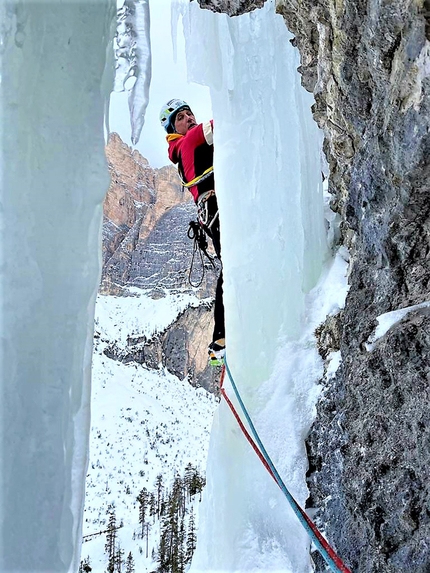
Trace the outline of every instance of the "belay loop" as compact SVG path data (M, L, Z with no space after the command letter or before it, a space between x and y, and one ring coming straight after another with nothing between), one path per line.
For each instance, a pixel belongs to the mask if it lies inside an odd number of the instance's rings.
M187 236L194 241L193 246L193 252L191 264L188 279L190 285L195 288L199 287L203 281L205 273L205 267L203 258L203 254L206 256L215 269L215 265L213 259L207 251L208 244L205 232L199 223L195 221L190 221ZM193 269L195 256L198 250L202 268L202 275L200 281L196 284L193 283L191 277Z

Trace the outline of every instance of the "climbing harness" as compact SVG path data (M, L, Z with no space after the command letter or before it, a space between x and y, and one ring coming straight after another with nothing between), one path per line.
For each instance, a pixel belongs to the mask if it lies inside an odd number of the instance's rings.
M335 573L351 573L350 569L347 567L324 538L316 526L297 502L286 487L269 456L255 428L248 412L242 400L228 365L226 356L224 356L224 364L221 375L220 388L221 393L239 425L240 428L253 449L268 472L284 494L295 514L331 570ZM232 387L251 432L252 436L246 428L234 406L226 392L223 384L226 372Z
M215 268L214 259L207 251L208 245L206 235L203 229L199 223L195 221L190 221L187 236L194 241L193 246L193 251L191 264L188 279L190 285L195 288L199 287L202 283L205 275L205 267L203 258L203 254L207 257L214 269ZM195 284L192 281L191 277L193 269L195 256L197 251L198 251L200 258L202 269L202 275L200 281Z

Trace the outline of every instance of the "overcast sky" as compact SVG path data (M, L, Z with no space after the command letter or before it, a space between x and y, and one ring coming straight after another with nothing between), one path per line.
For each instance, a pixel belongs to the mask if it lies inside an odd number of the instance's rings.
M178 28L178 39L177 62L174 62L171 34L171 0L150 0L152 63L152 76L150 92L150 101L147 109L145 122L139 142L136 147L143 156L147 158L153 167L160 167L168 164L166 134L159 122L159 115L162 105L172 98L178 98L187 101L195 114L198 121L205 121L211 118L211 106L208 88L192 83L187 83L184 42L181 19ZM131 133L128 112L127 93L112 93L110 108L110 130L118 133L127 144L131 146L130 133Z

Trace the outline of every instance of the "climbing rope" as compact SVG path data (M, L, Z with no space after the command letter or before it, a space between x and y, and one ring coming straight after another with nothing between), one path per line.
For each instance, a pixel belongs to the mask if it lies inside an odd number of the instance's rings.
M194 241L193 246L193 251L191 263L188 278L189 283L192 287L197 288L202 284L205 274L205 268L203 254L207 257L214 269L215 267L213 257L211 257L207 251L208 245L205 232L196 221L190 221L187 236ZM193 283L191 277L193 271L195 256L198 251L202 269L202 273L200 281L196 283Z
M236 385L225 357L220 383L221 389L221 393L233 414L246 438L252 447L262 463L284 494L298 519L307 532L331 570L335 573L351 573L350 569L346 566L321 534L316 526L296 501L285 485L269 456L259 436L244 404ZM227 373L233 390L252 434L251 436L242 421L233 404L229 398L223 385L226 371Z
M188 189L195 185L196 185L202 182L210 176L212 175L214 167L212 166L207 169L199 176L197 176L190 181L188 182L185 181L180 170L178 168L178 173L182 186Z

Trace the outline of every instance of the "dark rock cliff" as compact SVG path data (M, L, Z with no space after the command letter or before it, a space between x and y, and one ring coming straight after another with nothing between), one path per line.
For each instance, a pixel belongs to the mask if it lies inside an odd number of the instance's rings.
M430 172L430 1L424 0L277 0L277 11L283 16L301 56L302 86L315 95L314 118L325 134L324 149L330 169L329 184L333 210L340 215L340 240L350 251L349 290L345 308L337 321L335 338L330 335L331 323L320 329L319 336L333 345L321 349L324 358L332 349L341 351L342 364L335 375L325 380L316 421L308 440L310 504L320 509L317 518L331 542L354 573L430 572L430 485L428 465L430 453L430 310L420 306L395 323L373 348L366 344L381 314L429 301L430 219L429 180ZM255 2L206 0L200 6L235 15L255 8ZM317 572L326 568L317 558Z
M224 13L228 14L230 16L236 16L262 7L266 0L198 0L199 4L201 8L207 8L215 12Z

